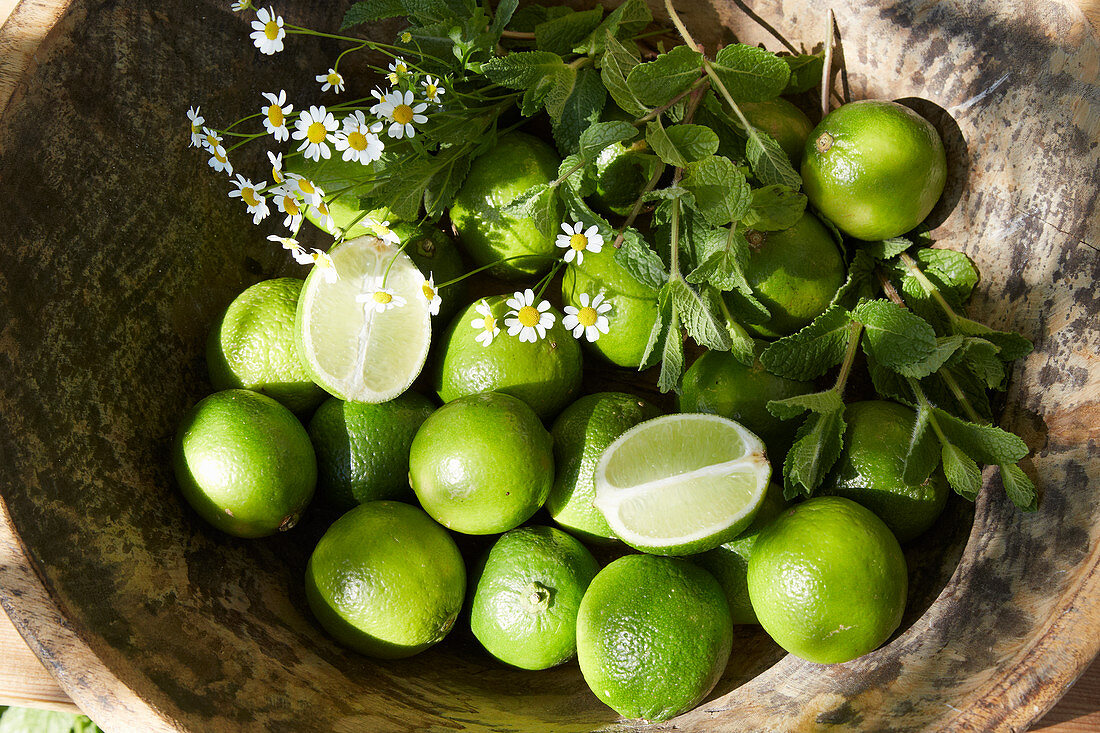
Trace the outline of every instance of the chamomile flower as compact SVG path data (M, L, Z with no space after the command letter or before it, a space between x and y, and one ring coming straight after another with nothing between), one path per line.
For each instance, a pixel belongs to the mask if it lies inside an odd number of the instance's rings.
M268 150L267 154L272 166L272 175L274 183L278 184L282 184L285 179L283 173L282 153L276 154Z
M587 230L583 230L583 223L577 222L571 226L566 223L561 223L561 228L566 233L557 235L556 246L567 250L564 256L566 263L575 261L578 266L583 262L583 256L586 251L597 253L601 251L603 244L603 238L598 232L598 226L590 226Z
M321 271L321 277L328 283L335 283L338 279L338 275L333 261L328 253L314 249L309 255L315 267Z
M305 205L312 206L316 206L323 201L324 191L309 179L299 174L287 172L286 177L288 181L286 188L294 193L296 197L302 201Z
M427 117L421 113L426 110L427 104L422 102L413 106L415 101L413 91L392 91L386 94L382 102L376 106L378 116L391 123L387 130L389 136L398 139L405 137L412 138L415 134L414 124L422 124L427 121Z
M211 157L207 162L216 172L225 171L230 177L233 173L233 167L228 159L226 151L221 145L207 148L211 153Z
M388 66L390 73L386 76L392 85L397 85L402 78L409 73L408 67L406 61L401 57L396 57L394 61Z
M190 147L201 147L203 143L204 137L203 124L205 120L199 113L200 107L190 107L187 113L190 123L191 128L190 133Z
M405 31L400 35L400 39L402 43L410 43L412 39L412 35L409 31Z
M564 306L565 315L561 324L567 329L571 330L574 338L580 339L582 335L590 342L594 342L603 334L607 334L609 330L609 321L605 314L612 309L611 304L604 301L602 293L597 295L590 300L588 293L583 293L579 295L580 308L569 305Z
M441 304L441 298L437 289L434 283L434 273L430 273L429 277L422 282L422 292L425 298L428 302L428 307L430 315L434 316L438 315Z
M370 220L366 220L366 226L371 229L378 238L387 243L395 245L400 244L400 238L390 227L390 221L377 222Z
M250 36L256 47L264 54L271 55L282 51L284 47L283 40L286 34L283 18L275 15L273 8L262 8L257 11L257 19L250 25L254 29Z
M251 8L251 0L237 0L231 4L231 10L235 12L240 12Z
M356 111L343 120L342 129L335 134L334 146L337 152L342 152L342 161L357 161L362 164L366 165L380 158L385 146L377 134L382 128L381 122L368 123L363 111Z
M332 215L326 202L322 199L312 206L320 218L320 224L324 230L330 234L335 234L336 226Z
M367 291L356 296L356 301L362 303L370 303L369 307L373 308L378 313L382 313L393 308L405 306L406 300L403 296L395 294L394 290L387 288L383 288L379 285L369 288Z
M300 226L303 215L296 193L296 192L285 185L273 189L270 193L275 204L281 213L286 215L283 223L289 230L296 230Z
M263 123L266 131L274 136L275 140L281 142L286 141L289 137L289 131L286 125L286 118L293 110L293 105L286 104L286 94L284 89L277 94L264 92L260 94L270 103L261 107L261 113L263 117Z
M422 84L425 91L425 98L429 101L437 104L441 104L440 95L444 94L446 90L440 86L440 80L429 75L428 74Z
M371 106L369 111L371 115L379 116L382 106L385 102L385 96L389 93L377 88L373 88L370 93L377 101Z
M269 212L265 196L259 192L266 187L266 181L255 184L238 173L234 184L236 188L227 195L232 198L240 198L246 205L248 213L253 214L253 223L258 225L262 220L268 216Z
M521 342L535 342L539 339L544 338L547 330L553 326L555 319L554 314L550 313L550 303L545 300L535 303L535 293L529 288L522 292L516 292L505 303L513 310L508 311L505 324L508 328L508 335L513 336L518 334Z
M344 78L334 68L330 68L326 74L316 75L315 80L322 83L321 91L325 92L332 88L337 95L344 90L345 83Z
M311 106L308 110L301 112L295 124L295 130L291 136L296 140L303 140L298 148L298 152L304 152L304 157L316 161L330 158L331 152L329 147L330 135L337 130L339 125L332 113L327 111L324 106Z
M289 237L284 237L276 235L269 235L267 239L280 244L282 248L289 251L296 262L301 265L312 264L314 260L311 254L304 249L296 239Z
M485 347L488 347L495 337L499 334L500 330L489 306L486 302L482 301L475 306L475 312L479 315L470 323L473 328L480 331L475 339Z

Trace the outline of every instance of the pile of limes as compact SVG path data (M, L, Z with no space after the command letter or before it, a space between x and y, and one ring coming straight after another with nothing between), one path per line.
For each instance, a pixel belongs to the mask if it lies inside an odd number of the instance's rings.
M790 448L794 435L765 409L767 402L813 392L816 385L780 378L723 352L702 353L687 372L671 415L635 393L586 391L583 357L599 360L601 372L640 366L659 308L657 292L623 266L610 242L595 248L579 229L565 234L573 255L556 288L543 276L562 252L510 203L556 177L560 161L554 149L536 137L514 132L474 163L449 215L464 252L441 230L394 226L404 250L372 230L331 250L331 268L316 268L304 282L286 277L257 283L239 295L214 325L206 350L213 393L182 418L174 463L182 493L204 520L235 537L260 537L293 527L314 495L345 513L320 538L305 572L306 599L319 623L340 643L376 658L409 657L442 640L460 621L499 662L532 671L578 659L584 677L597 697L626 717L663 721L696 705L715 687L732 652L733 624L760 624L784 649L817 663L846 662L880 647L898 627L906 603L907 571L899 544L929 529L945 505L947 487L939 473L918 486L904 482L904 461L916 414L898 403L866 402L849 406L844 454L823 495L791 505L772 481L772 462ZM802 113L783 101L745 110L802 166L808 196L820 214L854 237L877 239L906 231L926 216L943 186L943 148L926 123L895 103L864 102L841 107L814 129ZM745 276L773 319L754 328L762 340L793 333L824 311L844 278L844 261L827 226L809 212L790 228L753 237ZM463 303L454 285L463 257L492 273L489 296ZM464 557L451 533L498 536L480 556ZM598 190L595 203L612 212L621 210L623 191ZM617 546L619 558L601 568L587 546ZM347 204L331 211L342 226L364 215ZM627 147L606 166L638 164ZM457 313L437 328L432 313Z

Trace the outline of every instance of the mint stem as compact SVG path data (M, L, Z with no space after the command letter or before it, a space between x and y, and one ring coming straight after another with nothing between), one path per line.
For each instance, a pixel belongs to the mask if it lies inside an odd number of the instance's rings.
M835 383L832 389L842 396L855 359L861 333L864 325L858 321L852 321L849 327L849 333L847 346L843 361Z
M663 161L659 161L653 173L640 193L621 227L618 234L613 242L613 247L617 249L621 248L626 231L633 223L640 214L644 204L644 197L654 188L663 174L666 165Z

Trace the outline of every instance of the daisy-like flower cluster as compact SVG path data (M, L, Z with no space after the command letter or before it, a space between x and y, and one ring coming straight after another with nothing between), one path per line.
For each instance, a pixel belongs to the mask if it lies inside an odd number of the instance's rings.
M407 299L390 288L385 287L382 278L376 278L360 293L356 297L356 301L365 304L377 313L383 313L391 309L403 307L407 304ZM424 279L420 287L420 293L427 302L430 315L437 316L442 301L434 282L434 273L430 273L428 277Z

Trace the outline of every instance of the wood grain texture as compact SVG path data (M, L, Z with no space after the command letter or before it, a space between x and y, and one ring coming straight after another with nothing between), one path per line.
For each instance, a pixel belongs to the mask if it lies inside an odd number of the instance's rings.
M75 2L40 44L0 35L29 61L0 123L0 194L13 203L0 274L0 357L18 379L0 387L0 540L0 601L77 703L112 730L366 729L576 730L628 728L588 695L574 668L536 674L501 672L460 637L414 660L382 666L336 648L310 620L299 586L304 556L324 521L317 517L290 536L253 544L229 540L205 528L178 499L163 465L175 417L206 390L200 356L204 324L245 284L290 270L227 204L197 156L168 134L196 100L226 120L249 108L245 93L278 85L312 97L312 75L333 53L323 45L270 63L247 50L247 27L223 5ZM784 657L758 633L738 636L740 661L705 706L673 722L683 730L787 730L816 728L1022 730L1044 712L1095 654L1100 640L1097 450L1098 349L1095 190L1077 183L1096 180L1097 41L1071 6L1008 1L969 8L964 18L927 3L866 3L837 12L845 35L857 96L921 96L949 110L960 125L969 181L936 233L942 242L975 256L985 277L973 311L985 321L1024 330L1040 347L1017 371L1006 422L1028 438L1044 495L1039 515L1022 517L1001 498L994 470L988 473L968 544L969 514L957 507L940 557L946 572L916 579L921 590L900 637L863 661L825 668ZM763 15L786 18L789 36L812 38L823 23L815 3L758 2ZM692 5L688 24L710 44L729 26L756 40L718 3ZM166 209L173 230L150 226L149 211ZM94 175L99 194L81 183Z

